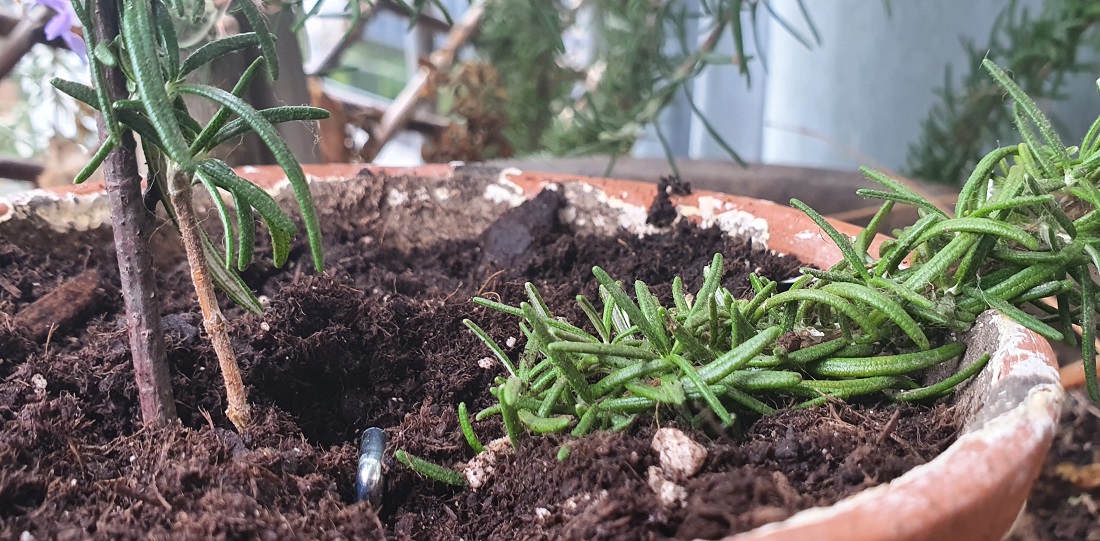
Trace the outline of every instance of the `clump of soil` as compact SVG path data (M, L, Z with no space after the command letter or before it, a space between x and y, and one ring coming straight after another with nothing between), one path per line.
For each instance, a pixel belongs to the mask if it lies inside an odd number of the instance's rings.
M446 212L451 226L439 225L440 208L429 194L448 185L420 187L408 179L360 177L343 184L315 186L330 265L323 276L310 274L308 250L296 246L285 270L255 264L244 277L270 303L264 315L254 317L228 305L232 338L254 406L255 425L241 435L229 431L216 359L205 339L183 257L157 257L167 345L180 423L161 428L141 428L123 315L117 301L99 299L87 324L35 341L13 323L18 312L90 267L117 281L109 240L99 233L52 238L41 254L0 235L0 287L0 323L0 538L113 539L165 538L396 539L651 539L671 537L719 537L783 518L805 507L828 504L929 460L953 440L955 428L948 409L837 404L811 411L787 412L740 426L741 433L714 438L681 426L710 450L702 471L684 482L688 507L663 506L646 484L646 470L657 461L649 443L657 423L638 423L625 434L601 434L568 443L574 451L566 461L555 460L562 437L529 440L497 463L497 471L479 491L458 490L422 479L391 459L397 447L449 466L472 457L458 429L455 407L465 400L474 412L493 402L486 389L500 370L478 364L489 353L460 322L471 317L515 356L523 346L516 320L468 302L476 294L518 303L526 280L536 283L549 305L566 317L582 317L572 300L580 292L595 298L591 266L600 265L613 276L647 281L666 300L672 276L681 275L687 288L699 288L702 270L716 251L725 254L728 288L746 294L751 271L778 280L795 274L798 261L753 249L748 243L680 222L655 235L582 236L557 219L562 200L551 193L513 211L488 213L480 194ZM355 436L369 425L386 428L391 444L385 460L386 494L380 510L354 501ZM499 420L476 423L482 437L500 436ZM166 228L159 229L158 247L177 246ZM474 170L455 184L487 182Z
M679 176L664 176L659 179L657 186L657 193L647 212L647 223L660 227L665 227L672 224L677 217L677 213L674 205L671 200L671 195L682 196L688 195L692 192L691 183L682 181Z
M1031 492L1024 512L1008 539L1014 541L1100 541L1100 474L1096 470L1100 461L1100 410L1082 392L1068 393L1059 428L1043 469ZM1090 474L1078 479L1065 472L1079 469Z

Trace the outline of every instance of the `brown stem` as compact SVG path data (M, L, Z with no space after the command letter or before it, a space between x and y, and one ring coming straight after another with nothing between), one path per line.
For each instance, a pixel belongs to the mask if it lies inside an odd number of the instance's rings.
M44 167L38 162L9 157L0 157L0 177L8 179L37 183L38 177L42 174Z
M104 164L105 181L111 210L113 235L120 273L121 290L125 307L131 353L143 422L147 425L158 424L177 419L171 386L153 267L149 250L149 240L153 224L152 216L143 205L133 135L127 130L122 136L120 143L108 156ZM98 40L102 43L110 42L118 36L118 8L115 0L98 0L93 14ZM118 68L106 70L106 90L112 101L127 97L125 76ZM105 141L109 133L101 115L97 120L100 142Z
M370 138L359 153L364 162L371 162L395 134L407 124L416 106L425 96L424 90L429 87L432 73L442 72L450 68L459 50L472 36L477 29L485 9L485 0L479 0L470 5L462 20L452 28L443 47L430 55L428 65L422 66L418 73L413 76L383 115L378 125L373 131Z
M372 3L363 8L359 19L351 28L346 30L342 38L317 61L311 63L314 67L309 71L309 75L324 75L336 68L346 50L361 40L363 30L371 20L379 3Z
M169 198L176 216L183 243L191 270L192 279L204 319L204 326L217 356L223 377L227 400L226 415L240 432L250 424L251 415L246 393L226 328L225 319L220 309L204 255L200 230L193 208L190 179L187 173L172 166L168 175Z
M8 75L11 71L38 40L42 29L55 12L46 5L32 5L26 14L17 24L8 36L4 47L0 52L0 80Z
M10 35L28 18L34 15L26 15L23 17L17 17L0 13L0 36L8 37L11 41ZM34 36L35 43L40 43L57 49L68 50L68 45L61 37L50 40L46 38L40 27ZM77 28L73 28L74 32L81 32Z

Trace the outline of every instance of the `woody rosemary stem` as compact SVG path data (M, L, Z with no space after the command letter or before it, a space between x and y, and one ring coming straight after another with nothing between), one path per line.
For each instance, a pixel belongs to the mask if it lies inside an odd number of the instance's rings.
M225 319L218 304L214 287L203 251L198 222L193 209L190 178L186 172L171 165L168 176L169 198L178 221L178 225L190 268L193 282L203 316L203 323L218 359L223 378L227 401L226 415L239 432L250 424L251 414L236 358L227 333Z
M120 274L121 291L125 308L130 347L142 419L146 425L165 423L177 419L164 343L161 316L149 246L154 217L143 206L133 135L125 130L118 145L104 161L104 177L111 211L113 236ZM115 0L97 0L93 6L94 29L100 43L109 43L119 36L119 8ZM118 67L105 69L106 89L112 100L127 97L126 78ZM107 137L109 131L100 115L98 123L101 144Z

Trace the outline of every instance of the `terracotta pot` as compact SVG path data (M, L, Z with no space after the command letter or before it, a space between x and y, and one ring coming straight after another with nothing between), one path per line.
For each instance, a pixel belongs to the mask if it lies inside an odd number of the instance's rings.
M993 355L987 367L960 392L957 401L963 429L957 441L938 457L887 484L872 488L829 507L805 510L784 521L728 538L732 541L790 540L840 541L997 540L1010 529L1044 460L1056 427L1063 396L1054 356L1045 340L996 313L984 313L967 336L970 357L988 351ZM497 181L471 187L482 191L472 197L488 200L501 210L518 204L553 183L571 203L563 218L579 226L612 231L620 226L645 231L645 210L657 192L653 184L509 170L492 170ZM840 253L813 222L796 210L764 201L702 191L673 200L682 216L749 237L762 248L795 255L803 261L827 267L840 259ZM90 229L107 222L105 197L94 185L54 192L31 191L0 199L0 234L21 230L3 222L22 216L35 227ZM420 190L433 209L446 208L451 195L466 188L461 168L444 164L408 169L369 168L371 172L419 177L427 189ZM364 167L357 165L306 166L306 171L316 183L355 177ZM286 178L277 168L245 166L237 172L272 191L278 191ZM848 224L834 223L841 232L854 236L859 229ZM881 237L871 246L877 250Z

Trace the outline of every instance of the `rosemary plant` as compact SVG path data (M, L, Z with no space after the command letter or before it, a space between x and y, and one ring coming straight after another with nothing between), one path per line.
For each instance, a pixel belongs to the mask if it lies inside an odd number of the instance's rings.
M741 414L771 414L779 407L807 407L829 400L871 395L897 401L932 400L946 395L986 364L988 355L923 388L914 378L924 369L960 357L967 347L955 337L970 327L983 310L993 309L1051 340L1075 341L1072 325L1080 325L1091 397L1100 401L1096 380L1097 285L1092 275L1100 265L1100 118L1079 147L1065 147L1033 101L997 66L987 60L984 67L1013 100L1011 110L1023 142L990 152L972 171L951 217L895 180L873 170L863 172L885 188L860 192L884 203L868 227L852 242L801 201L791 200L828 234L844 254L842 261L828 270L802 269L803 276L784 292L777 283L752 275L754 297L736 300L721 284L723 258L719 253L705 270L702 288L689 296L678 277L672 284L672 305L663 305L643 282L634 282L634 296L597 266L593 272L599 283L601 309L583 296L576 298L590 329L555 317L532 285L527 284L527 300L514 307L478 297L475 302L516 316L528 342L515 362L474 322L465 323L486 343L506 370L490 390L499 402L475 415L476 420L499 414L512 444L527 435L568 431L573 435L628 426L637 416L663 409L697 420L711 416L727 427ZM877 259L867 250L880 225L896 204L916 205L921 218L882 246ZM468 415L463 407L459 419L468 442L477 447ZM1058 298L1057 309L1039 302L1048 297Z
M758 40L757 24L770 18L804 45L820 44L820 37L801 0L797 4L809 34L805 36L777 13L769 0L701 0L696 7L677 1L644 2L613 0L597 0L586 2L530 2L526 0L492 0L487 6L485 20L474 46L502 74L508 98L505 105L511 122L506 135L519 153L541 150L555 155L611 154L614 158L628 153L641 133L680 93L708 133L733 160L744 163L695 104L689 88L693 79L711 66L736 65L749 84L748 57L743 18L744 14ZM579 63L567 57L561 34L577 27L588 27L599 38L586 65L567 70L562 67ZM718 44L731 39L737 54L725 55L715 52ZM664 133L656 133L666 151L671 167L677 168ZM700 43L691 43L689 28L699 26ZM517 23L524 28L517 34Z
M951 68L945 69L944 84L938 92L942 100L930 110L918 141L909 146L906 170L912 176L935 182L961 184L994 140L1012 140L1012 114L1002 107L999 89L983 72L982 61L988 58L1004 66L1023 90L1039 102L1063 99L1067 77L1092 70L1094 66L1078 59L1083 49L1097 50L1095 28L1100 11L1095 3L1084 0L1052 0L1044 3L1034 15L1016 0L1007 3L995 20L987 42L978 44L963 42L967 56L967 64L957 83L953 81Z
M205 44L182 58L175 27L178 22L193 22L204 14L206 2L199 0L77 0L72 3L88 41L93 87L58 79L51 81L56 88L101 112L102 145L74 182L85 181L115 150L129 145L131 131L139 136L148 168L148 190L144 196L151 209L160 201L180 231L207 330L219 359L226 387L229 419L240 429L249 424L250 414L244 389L213 288L215 283L235 302L252 313L262 311L258 301L236 272L249 266L254 257L255 211L266 225L272 241L274 265L284 265L297 226L266 191L236 175L225 162L207 155L212 149L243 134L254 131L270 149L292 185L306 227L316 269L324 268L319 226L303 171L272 124L326 118L329 114L321 108L288 106L257 111L241 98L253 78L263 70L272 78L279 76L274 41L265 19L251 0L234 0L234 6L245 14L255 31L224 38ZM230 91L187 80L196 69L224 55L258 49L260 54ZM211 194L223 228L224 252L220 252L199 224L192 203L192 187L198 183ZM183 98L186 94L207 100L221 108L205 125L193 118ZM108 75L121 71L127 84L108 86ZM99 16L105 13L118 25L106 32ZM222 200L225 193L233 200L231 208ZM152 298L155 292L147 291L141 294ZM157 336L146 336L144 340L160 340Z

